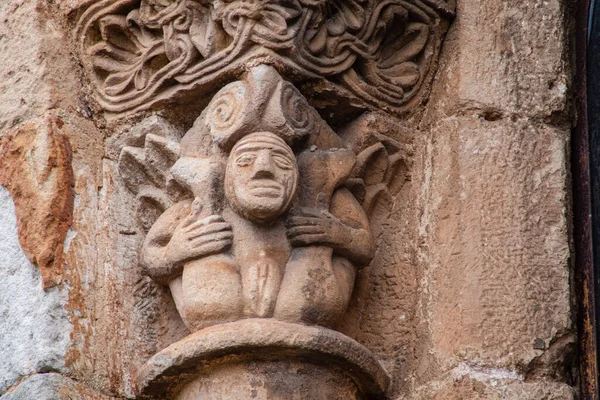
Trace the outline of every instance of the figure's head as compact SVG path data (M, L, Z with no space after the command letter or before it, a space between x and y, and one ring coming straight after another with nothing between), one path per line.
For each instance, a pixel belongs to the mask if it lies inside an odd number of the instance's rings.
M271 132L258 132L246 136L237 142L230 153L225 176L225 194L232 208L239 214L255 222L268 222L274 220L285 212L289 206L295 194L298 176L298 171L294 154L291 148L280 138Z

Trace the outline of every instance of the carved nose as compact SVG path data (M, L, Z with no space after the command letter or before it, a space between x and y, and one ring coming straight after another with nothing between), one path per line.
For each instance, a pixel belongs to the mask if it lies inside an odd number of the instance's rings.
M254 163L254 178L256 179L273 178L275 174L273 162L269 154L261 152L258 156Z

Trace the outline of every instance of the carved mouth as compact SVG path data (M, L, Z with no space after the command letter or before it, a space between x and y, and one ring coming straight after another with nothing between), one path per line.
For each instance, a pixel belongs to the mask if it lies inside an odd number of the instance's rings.
M277 198L281 196L281 192L279 188L278 188L257 187L252 189L251 188L250 192L253 196L260 197Z
M276 198L281 196L282 188L278 183L270 181L256 181L249 184L249 190L252 195L257 197L261 197Z
M257 189L253 189L249 192L254 196L259 197L263 197L276 198L281 197L281 192L278 190L274 189L256 188Z

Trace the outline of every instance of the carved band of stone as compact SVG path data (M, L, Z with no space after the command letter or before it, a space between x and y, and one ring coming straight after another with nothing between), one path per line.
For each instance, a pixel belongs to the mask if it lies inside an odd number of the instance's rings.
M77 33L85 66L97 90L97 100L106 111L121 114L139 110L186 92L203 93L217 76L229 78L238 77L248 61L255 60L294 70L297 76L306 78L325 77L356 104L402 112L418 100L445 31L445 20L452 16L455 8L453 0L254 0L105 0L89 8L80 19Z
M284 82L281 93L281 99L282 111L287 121L296 132L301 136L309 134L314 126L314 120L308 104L295 87L290 82Z

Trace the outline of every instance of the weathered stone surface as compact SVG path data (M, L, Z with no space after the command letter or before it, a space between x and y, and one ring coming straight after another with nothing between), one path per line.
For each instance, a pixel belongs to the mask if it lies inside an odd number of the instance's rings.
M201 376L193 382L186 386L176 395L171 398L175 400L194 400L245 399L268 400L360 400L369 399L361 393L356 383L341 370L327 365L313 363L290 357L288 359L242 362L238 364L234 363L215 367L210 373ZM374 395L369 398L376 399Z
M0 186L0 277L0 351L0 395L20 378L36 372L65 371L65 357L70 341L71 324L66 309L68 292L63 288L56 287L44 290L42 286L42 278L38 268L29 261L20 246L17 230L17 222L14 204L7 189Z
M105 400L116 399L113 397L105 396L90 389L62 375L55 373L46 373L44 374L37 374L27 378L23 381L15 388L3 395L1 399L10 400Z
M398 119L386 118L381 114L367 114L355 123L362 139L350 139L350 132L346 131L343 136L352 143L359 143L366 138L365 148L372 143L371 133L376 132L393 138L401 147L395 155L401 157L402 161L395 170L389 185L391 191L381 193L370 207L369 215L376 246L375 256L371 263L357 274L354 296L347 313L339 327L342 332L355 339L377 354L393 377L390 397L395 398L407 389L409 375L414 372L417 366L415 359L420 349L426 347L426 335L419 334L418 327L420 315L418 305L419 276L422 272L418 257L418 237L420 181L421 168L420 161L424 146L422 138L410 130L403 128ZM369 181L379 182L378 176L382 175L386 162L382 162L382 157L374 157L369 166Z
M136 369L154 354L188 333L177 312L168 291L143 276L137 252L141 244L143 231L136 221L134 199L118 178L116 163L108 159L102 162L97 185L94 170L95 160L82 160L74 164L76 201L73 228L77 233L72 242L65 262L74 266L68 278L71 286L68 306L74 326L72 335L73 345L70 349L66 360L72 376L87 386L99 391L125 397L134 397L132 383Z
M349 185L365 207L377 247L371 265L359 271L348 311L337 328L374 352L393 377L390 399L571 399L573 355L568 259L568 128L564 128L569 103L568 6L562 1L496 1L480 4L471 0L458 0L457 17L444 44L435 83L426 107L418 107L412 120L396 119L383 112L367 114L358 123L350 120L361 108L337 97L341 93L296 75L290 78L331 126L361 151L369 150L360 169L369 173ZM43 293L36 269L20 254L20 264L12 255L0 262L0 309L10 317L0 314L0 361L0 375L16 393L16 380L36 371L58 370L97 391L132 398L135 372L154 354L188 335L168 290L144 276L138 258L146 230L135 218L137 201L119 174L117 163L122 146L145 147L145 135L169 130L168 137L179 140L206 104L186 98L159 110L137 130L130 128L147 114L110 122L108 126L81 93L88 91L73 65L67 39L74 35L63 21L68 14L74 23L94 0L10 0L0 4L0 106L0 136L50 113L63 121L72 150L75 185L73 225L62 243L66 251L63 286ZM402 155L377 146L369 135L375 131L399 142ZM368 182L374 187L394 181L399 186L389 193L363 190L361 185ZM195 97L209 97L228 82L220 79ZM341 134L349 123L360 125L357 136ZM354 1L336 2L331 11L347 10ZM248 69L239 67L235 80ZM163 6L173 2L145 1ZM24 392L31 399L37 389ZM31 332L37 341L24 340ZM290 71L280 65L281 75ZM59 322L47 322L54 315Z
M445 40L434 91L431 96L433 113L429 122L435 122L437 118L471 110L479 111L485 118L496 119L504 115L517 114L523 116L546 118L556 115L564 121L568 118L570 73L568 56L569 48L569 15L565 13L565 2L561 0L541 0L531 1L507 0L487 2L483 5L475 0L461 0L458 5L459 11Z
M566 147L568 138L564 130L525 120L489 122L479 118L456 117L442 120L432 128L431 185L428 189L427 206L421 220L422 227L429 241L430 263L421 282L434 353L444 366L467 358L472 362L513 368L525 365L543 352L535 343L541 339L545 348L571 329L567 203Z
M463 363L444 376L441 380L432 382L422 387L417 388L407 399L412 400L461 400L465 399L482 400L537 400L541 399L552 400L570 400L578 398L576 389L569 385L562 383L550 381L525 382L522 377L510 371L490 368L486 369L472 368Z
M0 65L0 130L1 131L45 114L49 109L64 108L76 113L81 93L70 55L65 32L60 20L53 15L51 2L33 0L6 0L0 6L0 52L3 56L3 61Z
M40 268L45 288L61 282L63 273L64 243L72 222L73 202L74 197L71 147L67 136L61 131L65 123L58 117L48 116L40 120L30 122L5 135L0 138L0 185L4 185L12 193L16 207L20 242L29 259Z
M570 305L567 172L568 130L525 119L489 121L476 115L445 118L420 137L399 133L398 140L409 145L413 155L407 181L395 198L378 204L372 224L378 246L373 262L358 274L354 297L341 330L377 353L394 377L392 396L407 395L428 381L434 381L463 361L479 367L501 368L521 374L532 380L549 379L572 383L569 365L573 362L574 340ZM384 129L384 124L373 119L368 129Z
M0 67L0 90L2 101L2 106L0 110L0 128L11 127L37 115L39 109L47 109L50 95L48 86L41 79L45 69L40 63L39 53L41 45L39 36L28 32L39 32L36 8L35 2L14 0L4 2L0 7L0 19L4 22L0 28L0 53L12 56L6 58Z

